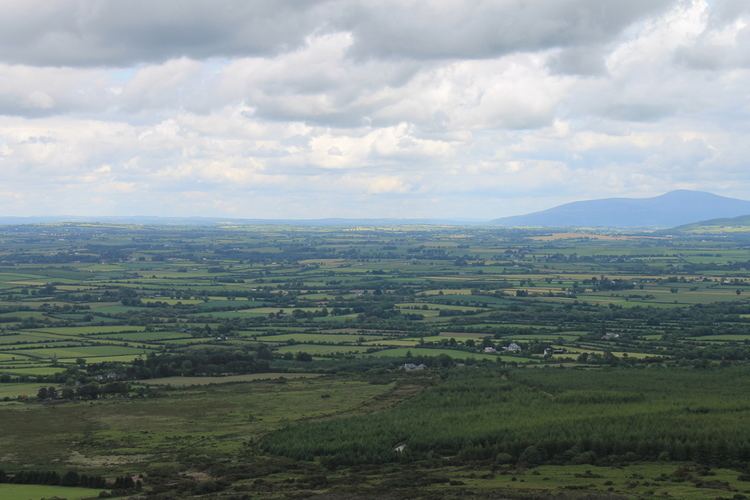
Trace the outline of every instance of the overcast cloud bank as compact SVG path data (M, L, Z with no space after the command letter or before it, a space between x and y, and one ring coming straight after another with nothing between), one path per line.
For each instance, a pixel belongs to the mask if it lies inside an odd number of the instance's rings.
M743 1L659 1L602 2L593 0L523 1L468 2L236 1L21 1L4 2L0 25L0 208L2 215L71 214L134 214L257 217L470 217L490 219L583 198L653 195L676 188L702 189L750 199L749 153L750 3Z

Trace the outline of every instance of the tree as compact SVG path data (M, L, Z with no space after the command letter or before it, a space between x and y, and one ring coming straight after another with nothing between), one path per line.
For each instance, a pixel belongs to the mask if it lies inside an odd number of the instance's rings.
M41 400L45 400L48 399L48 390L46 387L42 387L38 390L37 397L37 398Z
M300 351L296 354L295 359L298 361L304 362L308 362L312 361L312 357L309 353Z
M535 446L529 446L522 452L519 458L520 462L530 465L536 465L541 464L544 460L543 453Z
M65 474L64 474L60 481L60 486L78 486L80 481L79 476L75 471L69 471Z
M99 395L100 391L98 384L90 383L91 384L86 384L82 386L78 389L78 396L83 399L97 399Z
M274 357L273 356L272 352L269 347L265 345L261 345L256 352L256 355L257 359L270 360Z
M193 368L193 364L191 360L187 359L181 363L181 372L183 376L190 375L192 372Z

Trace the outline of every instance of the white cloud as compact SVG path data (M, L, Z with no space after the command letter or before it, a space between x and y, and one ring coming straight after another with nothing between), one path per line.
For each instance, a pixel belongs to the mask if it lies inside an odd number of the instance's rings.
M472 8L452 0L429 5L415 2L215 2L160 2L143 17L146 2L112 3L72 0L65 2L9 2L0 23L0 212L5 214L78 213L139 213L265 217L363 216L496 217L573 199L620 195L649 195L680 187L700 188L750 198L749 147L750 73L750 9L745 1L712 3L702 0L611 2L565 0L558 2L479 2Z

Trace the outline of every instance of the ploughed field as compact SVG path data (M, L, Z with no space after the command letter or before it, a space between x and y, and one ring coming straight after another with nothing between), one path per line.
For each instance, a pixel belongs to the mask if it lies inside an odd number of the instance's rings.
M321 495L440 498L610 495L614 497L732 498L750 494L750 435L747 390L750 385L750 242L741 234L692 236L587 234L458 227L318 228L230 226L180 228L94 225L0 227L0 498L93 497L104 491L114 495L242 497L278 498Z

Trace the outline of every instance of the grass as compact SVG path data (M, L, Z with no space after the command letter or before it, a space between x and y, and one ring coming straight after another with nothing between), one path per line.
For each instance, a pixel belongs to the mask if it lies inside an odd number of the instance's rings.
M305 352L314 355L322 356L329 355L343 354L362 353L373 347L361 346L333 345L309 344L294 344L296 345L282 346L277 349L277 352L282 353L292 352L290 353Z
M265 342L302 342L313 343L317 342L322 343L357 343L360 339L371 340L378 340L386 337L356 335L350 334L332 334L310 333L290 333L284 334L258 336L257 340Z
M82 358L108 356L131 355L136 355L142 353L143 349L113 345L99 345L95 346L88 346L61 348L52 347L48 348L32 349L24 350L24 353L39 358L51 358L55 357L59 359L72 358Z
M92 356L84 358L87 363L95 363L110 362L125 363L130 362L136 359L143 358L143 354L130 354L126 355L102 356ZM59 361L62 363L69 364L74 362L74 358L64 358Z
M464 339L468 339L481 340L485 337L493 335L489 333L483 333L461 332L442 332L438 335L441 337L450 338L454 338L458 340L459 338Z
M750 341L750 334L724 334L720 335L714 335L693 337L688 338L691 340L703 341L718 342L739 342Z
M698 472L690 474L694 479L677 482L672 480L680 469L690 470L689 464L656 462L630 465L622 467L600 467L586 464L561 466L547 465L525 470L512 470L501 473L490 473L488 477L478 478L482 475L463 470L446 471L451 478L464 483L466 487L480 495L505 491L543 497L569 494L577 492L582 496L593 494L606 494L614 498L619 495L628 498L651 498L664 497L694 500L713 498L731 498L733 494L723 487L710 487L711 482L723 482L733 491L750 492L750 484L739 480L737 471L719 468L712 469L709 476L701 476Z
M97 498L101 490L86 488L37 485L11 484L0 484L0 497L4 500L37 500L45 498L57 498L71 500L79 500L93 498Z
M20 396L35 397L40 387L44 386L55 385L57 384L38 383L38 382L29 383L23 382L25 383L0 383L0 398L15 398Z
M17 352L19 353L13 352L0 352L0 362L7 361L27 360L30 359L29 356L24 354L23 351Z
M499 359L503 361L528 362L530 359L512 356L479 353L467 351L439 348L417 348L396 348L379 351L370 354L371 356L405 358L409 353L414 357L436 357L442 355L446 355L454 359L469 359L491 361L495 361Z
M126 332L135 332L145 330L145 327L132 325L114 325L110 326L85 326L63 327L52 327L33 330L49 333L68 335L85 335L105 333Z
M419 342L418 340L414 339L409 340L405 339L383 339L385 340L380 340L364 342L363 345L370 346L383 346L404 347L408 347L417 346Z
M441 304L437 303L421 302L411 302L409 303L403 303L397 304L398 308L417 313L428 310L445 310L450 311L473 312L481 312L484 310L473 307Z
M321 375L313 373L285 373L261 373L237 375L196 377L179 376L150 379L139 381L146 385L181 387L197 386L215 384L219 384L267 380L282 379L313 378Z
M53 463L60 467L76 467L80 472L106 470L110 473L133 473L146 470L152 462L172 462L198 455L225 457L241 450L246 442L252 442L265 433L298 419L327 416L352 411L375 397L386 394L393 389L392 385L374 384L353 380L321 378L300 378L283 381L257 381L250 383L233 383L169 391L168 396L144 399L77 402L53 406L37 405L16 407L0 406L0 420L4 429L0 436L0 450L13 450L0 455L0 469L14 470L21 466L46 470ZM32 384L35 393L39 384ZM0 388L11 384L0 384Z
M65 371L64 367L45 366L23 367L18 367L6 368L0 365L0 373L4 373L13 375L34 376L43 376L52 375Z
M134 342L155 342L165 340L169 340L191 338L189 334L177 332L133 332L131 333L112 333L102 334L99 336L109 339L113 339Z
M12 344L25 343L31 343L50 340L60 340L59 336L52 334L36 332L23 332L18 334L4 335L0 336L0 345L7 345L7 347L13 347Z

